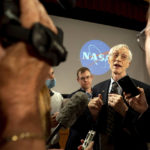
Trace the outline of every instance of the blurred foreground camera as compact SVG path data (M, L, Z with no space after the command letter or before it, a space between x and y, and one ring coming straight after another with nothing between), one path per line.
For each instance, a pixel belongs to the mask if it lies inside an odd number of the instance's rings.
M23 27L20 23L19 19L20 13L19 4L18 0L1 0L0 3L0 10L1 14L0 19L1 19L0 30L0 42L2 43L3 47L7 47L17 42L22 41L23 41L30 44L33 48L36 53L38 58L43 60L50 64L50 65L55 66L59 65L61 62L65 61L67 56L67 52L64 46L63 45L63 31L59 28L57 28L58 32L58 34L57 35L53 33L50 29L40 23L36 23L29 29Z

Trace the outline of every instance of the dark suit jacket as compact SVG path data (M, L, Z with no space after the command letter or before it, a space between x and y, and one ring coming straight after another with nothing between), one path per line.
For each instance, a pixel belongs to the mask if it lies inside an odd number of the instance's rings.
M70 98L76 93L80 91L82 92L86 92L84 90L80 88L81 89L79 89L72 93L68 95L68 98Z
M124 119L119 113L115 112L115 128L111 139L113 140L111 141L114 146L114 150L147 150L147 148L146 144L143 140L143 138L136 130L135 122L136 122L139 116L139 114L129 107L129 109ZM106 126L107 117L108 99L108 93L110 82L111 80L109 79L98 84L93 87L93 96L95 97L99 95L97 94L102 94L102 97L104 104L101 110L99 115L98 126L99 127L97 131L103 134L105 132ZM149 100L150 98L150 86L143 83L134 79L132 79L136 86L139 87L144 88L147 100Z
M97 122L94 122L91 115L89 110L87 106L87 108L85 112L84 112L82 116L80 116L73 126L70 128L69 135L66 145L65 150L77 150L77 148L80 144L81 146L81 141L79 140L84 139L85 139L87 134L89 130L98 130L96 129L97 125ZM94 141L94 150L99 150L99 140L98 135L97 133L94 139L95 143ZM74 94L79 91L81 91L85 92L81 89L78 90L72 93L69 97L70 97Z
M142 114L143 115L139 117L135 124L136 126L136 128L139 134L143 137L146 142L150 142L150 107L146 110L148 111L146 111Z

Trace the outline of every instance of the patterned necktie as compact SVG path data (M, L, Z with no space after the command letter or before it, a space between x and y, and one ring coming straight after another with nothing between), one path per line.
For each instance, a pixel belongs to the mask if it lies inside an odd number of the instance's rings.
M86 93L88 97L89 102L92 98L92 94L88 93Z
M111 93L119 94L119 87L117 83L118 82L113 82L112 84L112 88L110 92Z
M107 116L107 121L106 132L108 135L112 135L112 134L114 127L114 116L115 112L113 108L109 106L108 105ZM112 83L112 88L110 93L120 94L119 93L119 88L117 83L115 82Z

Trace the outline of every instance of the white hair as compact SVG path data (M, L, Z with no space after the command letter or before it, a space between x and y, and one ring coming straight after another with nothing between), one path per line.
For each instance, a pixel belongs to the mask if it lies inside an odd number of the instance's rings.
M128 46L129 45L123 44L119 44L114 46L110 49L110 50L108 54L110 57L113 53L113 51L118 50L121 48L125 47L129 52L129 60L131 63L132 59L132 55L131 51Z

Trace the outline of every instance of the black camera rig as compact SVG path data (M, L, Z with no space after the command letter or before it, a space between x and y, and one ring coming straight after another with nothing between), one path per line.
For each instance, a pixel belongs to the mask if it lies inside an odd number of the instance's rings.
M67 55L67 51L63 45L63 31L59 28L57 26L58 31L57 35L48 28L40 23L37 23L33 24L31 28L29 29L22 26L19 20L20 12L19 5L19 1L17 0L1 0L0 3L0 12L1 16L0 17L1 21L0 26L0 41L3 46L3 47L7 47L17 42L22 41L23 41L33 46L34 51L37 53L37 58L42 59L48 63L53 66L57 66L58 65L62 62L66 60Z

